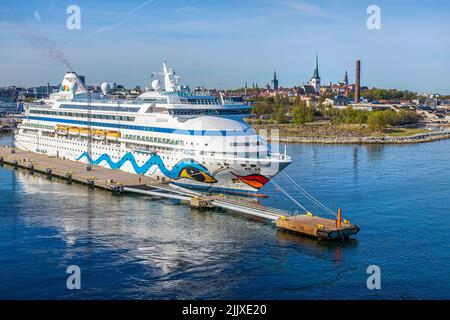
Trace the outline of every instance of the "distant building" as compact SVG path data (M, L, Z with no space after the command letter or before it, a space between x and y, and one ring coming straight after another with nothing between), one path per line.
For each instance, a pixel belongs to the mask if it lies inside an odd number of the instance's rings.
M344 108L348 106L349 102L348 98L345 96L340 94L335 96L334 95L333 102L333 106L336 108Z
M342 81L339 81L338 86L338 87L343 88L346 90L348 89L349 85L348 74L346 70L345 73L344 77Z
M304 85L301 87L300 88L300 95L305 96L313 96L317 93L316 88L312 85L308 84L310 85Z
M438 99L434 97L432 97L430 98L425 100L423 105L430 108L431 109L436 109L438 104Z
M302 96L300 100L305 102L307 106L316 106L318 103L318 98L315 96Z
M314 71L313 76L309 82L309 86L310 84L313 88L314 87L316 93L320 93L320 82L321 80L319 75L318 62L318 56L316 52L316 62Z
M272 81L272 87L274 91L278 91L279 87L279 84L276 73L276 70L274 70L274 73Z
M50 94L54 91L59 89L59 86L52 86L49 84L46 85L33 87L24 88L16 91L17 96L17 100L23 101L23 100L31 98L36 99L48 98L49 92Z
M23 103L16 102L14 103L6 103L0 102L0 115L3 116L6 114L11 114L20 113L24 111L24 108Z
M15 102L17 98L17 94L15 90L9 89L3 89L5 90L0 90L0 104L1 102L6 103L10 103Z
M364 102L358 102L360 103L355 103L349 104L353 109L358 110L365 110L369 111L382 110L395 110L395 106L391 104L380 104Z

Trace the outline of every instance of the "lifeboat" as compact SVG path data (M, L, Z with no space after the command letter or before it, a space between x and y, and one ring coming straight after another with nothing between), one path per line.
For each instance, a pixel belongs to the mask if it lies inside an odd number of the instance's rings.
M103 130L94 130L93 133L93 138L99 140L101 140L105 139L106 132Z
M68 127L63 125L57 125L56 128L55 132L59 135L67 135L68 133Z
M80 133L80 128L76 127L69 127L68 131L69 133L69 135L79 135Z
M106 138L109 140L117 140L121 137L121 133L118 131L107 131L106 134Z
M80 135L86 137L88 137L89 136L91 132L90 130L85 128L81 128L80 131Z

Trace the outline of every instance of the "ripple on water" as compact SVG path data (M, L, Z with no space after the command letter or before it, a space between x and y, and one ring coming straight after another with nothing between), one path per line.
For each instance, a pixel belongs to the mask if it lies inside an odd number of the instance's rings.
M361 227L361 232L354 240L343 243L320 242L276 231L270 223L262 223L224 212L200 212L171 201L153 201L147 197L114 196L101 190L92 190L76 184L68 185L55 179L50 181L38 175L31 176L24 172L0 167L0 294L1 298L73 298L207 299L255 299L392 298L449 298L450 225L448 193L450 177L446 164L450 156L450 140L433 143L403 146L343 146L289 145L288 150L295 162L284 171L303 187L334 210L341 206L344 216ZM78 264L82 271L82 291L70 291L65 288L67 265ZM377 292L366 290L366 268L372 264L380 265L382 272L382 290ZM261 191L271 196L262 203L294 210L298 209L285 196L269 185ZM313 212L321 213L280 175L275 179Z

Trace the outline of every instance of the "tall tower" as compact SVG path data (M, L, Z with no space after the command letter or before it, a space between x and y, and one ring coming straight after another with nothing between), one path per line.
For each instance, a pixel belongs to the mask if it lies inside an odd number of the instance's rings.
M357 104L360 102L360 60L357 60L356 63L356 71L355 88L355 96L354 103Z
M274 73L273 78L271 82L272 82L272 86L274 91L278 91L279 86L278 85L278 81L276 73L276 70L274 70Z
M318 65L318 56L316 52L316 62L313 76L310 81L309 84L314 87L316 93L320 93L320 79Z
M343 79L344 89L344 95L347 96L348 96L349 90L349 83L347 69L345 72L344 81Z

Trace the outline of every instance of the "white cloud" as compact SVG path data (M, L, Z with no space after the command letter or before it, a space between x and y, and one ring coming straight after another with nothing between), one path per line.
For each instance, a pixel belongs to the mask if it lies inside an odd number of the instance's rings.
M305 15L322 18L332 18L332 15L330 13L323 9L318 6L308 3L302 1L288 0L284 0L280 2L282 5L291 10L294 10Z
M115 28L120 26L127 22L136 12L142 9L150 3L154 1L153 0L149 0L144 2L127 13L123 19L116 23L108 26L101 27L96 30L96 32L101 32L108 31Z
M35 18L38 22L42 22L42 19L40 13L38 11L34 11L33 14Z

